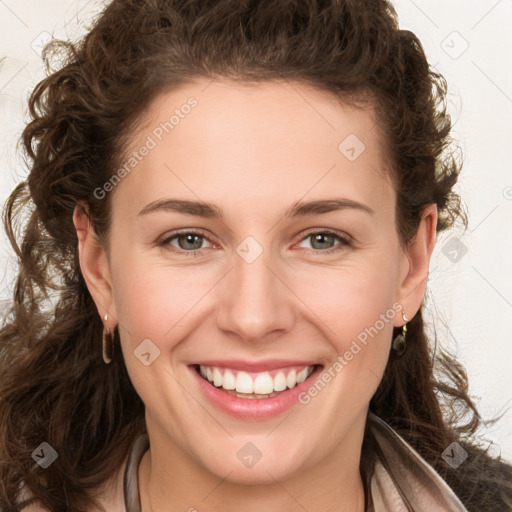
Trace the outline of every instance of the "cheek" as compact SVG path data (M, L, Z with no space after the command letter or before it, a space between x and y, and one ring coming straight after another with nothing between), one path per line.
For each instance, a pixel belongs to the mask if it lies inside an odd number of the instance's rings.
M175 340L180 338L179 334L194 315L194 308L205 295L210 287L208 277L199 270L181 267L171 267L161 263L153 264L149 258L132 256L119 260L118 264L113 265L114 269L112 276L118 321L127 332L132 344L147 338L154 338L167 349Z
M397 270L392 263L387 263L384 257L379 261L371 261L348 262L337 268L328 268L322 267L310 268L301 275L297 273L294 278L294 290L297 294L311 310L313 315L317 317L316 324L323 325L326 336L335 344L338 351L344 351L347 343L369 328L376 326L378 331L391 331L396 311L393 307L397 290ZM384 323L380 318L385 317Z
M176 358L176 348L199 323L197 316L200 312L198 303L211 287L208 280L198 272L188 269L152 264L150 258L127 253L126 257L113 260L112 278L123 353L127 370L134 387L150 413L158 412L157 416L178 436L182 435L184 417L171 414L175 410L182 411L188 409L187 397L179 383L181 376L178 372L179 362ZM149 364L145 365L142 354L149 353Z
M299 402L305 406L308 418L314 418L314 425L338 425L340 430L326 429L319 434L326 445L337 443L337 432L349 431L355 418L364 415L382 377L388 359L394 319L397 315L397 309L393 308L396 286L392 267L383 260L380 265L358 263L335 269L328 273L325 268L310 273L299 290L308 306L314 312L315 326L321 328L324 337L330 346L329 357L325 362L322 374L299 397Z
M372 258L353 260L335 269L317 268L304 274L303 279L298 276L295 282L298 286L295 290L313 312L311 319L319 327L332 348L330 356L323 369L330 374L324 377L330 382L326 385L329 390L324 396L330 395L334 409L321 411L320 401L313 407L319 407L314 415L327 415L329 421L336 417L336 422L348 410L358 410L368 404L382 377L388 359L394 322L399 314L399 305L395 302L398 280L397 260L375 251ZM311 390L314 396L318 390ZM306 396L305 401L313 398ZM321 384L317 389L323 389Z

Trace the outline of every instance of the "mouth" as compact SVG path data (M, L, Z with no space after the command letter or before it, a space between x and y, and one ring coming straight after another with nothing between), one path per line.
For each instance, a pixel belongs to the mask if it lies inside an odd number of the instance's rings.
M284 364L264 371L254 371L249 366L243 369L231 368L217 364L191 364L190 368L195 376L201 389L210 402L222 411L239 418L256 419L268 418L282 413L297 403L299 394L310 386L318 374L322 371L323 365L319 364L304 364L288 365Z
M248 399L259 399L272 398L288 390L294 388L299 384L305 381L314 371L317 365L301 366L294 366L257 373L225 368L214 366L196 365L196 370L202 378L217 388L222 390L231 395L239 398Z

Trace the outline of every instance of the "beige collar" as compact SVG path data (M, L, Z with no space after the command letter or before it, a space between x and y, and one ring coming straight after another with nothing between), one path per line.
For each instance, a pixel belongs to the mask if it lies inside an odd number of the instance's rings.
M373 435L380 450L382 459L376 462L371 480L371 495L373 502L373 511L370 507L370 512L467 512L467 510L445 481L440 476L428 463L385 422L370 412L368 416L370 431Z

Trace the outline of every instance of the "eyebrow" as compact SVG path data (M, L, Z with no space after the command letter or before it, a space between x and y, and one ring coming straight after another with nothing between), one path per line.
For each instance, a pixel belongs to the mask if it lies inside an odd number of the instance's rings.
M196 216L215 219L221 219L224 217L222 209L210 203L194 201L173 199L160 199L147 204L138 214L138 216L160 211L166 211L183 213ZM283 218L290 218L304 216L310 214L322 214L345 209L355 209L372 215L375 214L374 210L368 206L357 201L345 198L331 198L333 199L315 200L305 202L297 201L285 212Z

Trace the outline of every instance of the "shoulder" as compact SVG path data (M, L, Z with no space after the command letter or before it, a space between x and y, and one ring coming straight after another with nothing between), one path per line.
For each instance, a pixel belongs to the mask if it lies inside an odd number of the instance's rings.
M512 510L512 465L506 461L491 456L488 451L478 446L459 440L459 444L467 454L466 459L456 469L447 470L446 479L457 494L470 510L491 510L495 512L508 511Z

